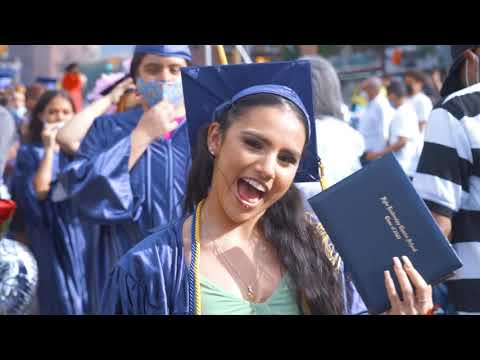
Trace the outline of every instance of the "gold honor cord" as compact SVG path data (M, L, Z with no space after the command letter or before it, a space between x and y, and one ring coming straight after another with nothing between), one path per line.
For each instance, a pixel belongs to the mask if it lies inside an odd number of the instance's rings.
M201 233L200 229L201 223L201 214L203 206L205 201L203 199L197 207L195 217L194 219L195 223L195 232L194 237L196 253L193 266L194 268L194 282L195 304L195 315L201 315L201 294L199 273L200 255L201 254L200 247L200 239Z
M320 222L316 223L316 229L322 240L326 254L329 259L334 267L339 271L341 264L339 254L335 252L333 245L330 240L329 236ZM325 172L325 168L323 163L320 158L318 165L319 169L320 185L323 192L328 188L328 183L326 179ZM311 216L309 220L312 224L312 220Z
M200 222L202 209L205 201L203 199L198 205L196 210L195 219L194 217L195 225L195 232L194 237L196 252L195 261L193 265L194 269L194 282L195 304L195 315L201 315L201 298L200 277L199 273L200 255L201 254L200 247L200 239L201 233L200 229L201 225ZM217 53L221 64L224 65L228 64L227 58L225 52L223 45L216 45Z

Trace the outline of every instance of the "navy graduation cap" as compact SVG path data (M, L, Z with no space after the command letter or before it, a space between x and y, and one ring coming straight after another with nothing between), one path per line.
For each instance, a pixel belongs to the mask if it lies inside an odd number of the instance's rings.
M215 112L229 106L236 101L246 96L258 93L272 93L284 97L293 102L304 112L308 121L309 141L299 166L295 180L297 182L310 182L319 180L315 122L313 107L310 62L303 60L284 62L273 62L269 63L186 67L181 69L187 121L188 123L191 148L194 152L198 134L202 127L213 120Z
M56 78L48 77L37 77L35 81L43 85L49 90L54 90L57 88L57 84L58 80Z

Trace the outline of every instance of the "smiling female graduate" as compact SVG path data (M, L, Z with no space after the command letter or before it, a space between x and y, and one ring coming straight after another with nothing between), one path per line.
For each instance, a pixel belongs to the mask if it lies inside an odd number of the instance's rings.
M67 92L52 90L44 93L33 110L29 127L30 140L21 147L18 154L12 184L12 190L19 207L25 215L26 229L32 252L38 264L38 314L43 315L80 315L88 312L88 301L85 290L85 275L83 261L86 240L97 237L98 230L81 222L70 201L56 203L51 200L51 189L60 171L67 161L66 155L61 152L55 138L59 129L72 120L75 114L74 104Z
M304 61L278 63L182 68L183 84L193 155L185 202L186 217L157 231L132 249L121 259L110 276L102 302L103 314L342 314L347 312L341 284L342 273L333 264L316 226L306 219L304 203L293 181L310 181L318 175L309 63ZM431 289L408 262L394 267L404 292L403 302L394 294L392 278L386 275L386 284L392 303L391 313L426 313L431 307ZM408 290L413 288L421 301L416 301Z
M57 202L69 197L75 200L81 216L87 221L101 225L101 238L96 249L92 249L88 262L96 278L95 290L90 293L99 303L105 281L117 260L133 246L148 235L150 230L164 226L182 215L182 205L191 158L183 99L180 69L191 61L191 53L187 45L136 45L130 72L135 81L135 85L143 100L143 105L128 111L100 117L96 119L83 140L73 160L60 174L53 196Z

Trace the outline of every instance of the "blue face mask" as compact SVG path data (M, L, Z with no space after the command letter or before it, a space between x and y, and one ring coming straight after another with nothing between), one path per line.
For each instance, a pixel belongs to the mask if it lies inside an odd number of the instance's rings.
M17 116L20 117L24 117L27 111L26 107L20 107L15 110Z
M163 100L165 100L169 102L176 107L177 106L183 104L183 89L181 80L175 82L171 82L156 80L145 81L140 78L137 82L137 89L143 99L147 102L150 107L154 106Z

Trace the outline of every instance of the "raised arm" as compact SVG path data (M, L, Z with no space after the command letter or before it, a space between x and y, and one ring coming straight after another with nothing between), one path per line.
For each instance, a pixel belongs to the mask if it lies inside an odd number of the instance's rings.
M44 145L45 152L38 169L33 179L34 188L36 195L39 200L45 200L47 197L51 187L52 177L52 171L55 153L55 149L56 145L55 139L57 132L56 128L46 127L42 133L42 138Z
M407 144L408 140L408 138L403 136L399 136L397 141L396 142L389 145L382 150L374 152L369 152L366 159L371 161L379 158L391 152L396 152L400 150Z
M94 102L75 115L69 123L62 129L58 132L57 141L63 151L71 155L75 154L78 150L82 141L88 132L96 118L102 115L113 105L117 104L124 93L129 89L133 87L133 80L129 78L120 83L114 90L107 95L104 96Z

